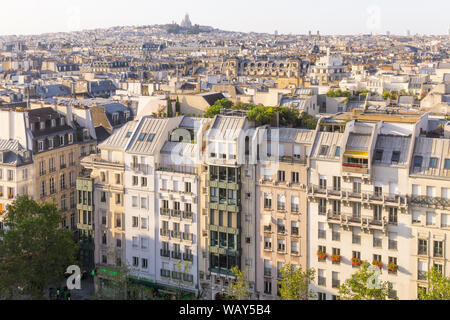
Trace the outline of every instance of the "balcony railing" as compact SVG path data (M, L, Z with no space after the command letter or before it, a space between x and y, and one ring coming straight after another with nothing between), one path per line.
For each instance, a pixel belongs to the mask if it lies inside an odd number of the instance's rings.
M165 208L161 208L160 211L161 216L165 216L170 217L171 213L171 209Z
M193 213L191 212L184 212L183 214L183 218L187 220L192 220L193 218Z
M175 218L181 219L182 213L182 211L178 210L173 210L172 213L172 217Z
M277 233L280 234L284 234L286 233L286 229L285 226L278 226L277 229Z
M182 238L182 233L179 231L173 231L172 230L171 235L172 238L181 240Z
M168 278L170 278L171 273L170 270L161 269L161 277Z
M192 254L184 253L183 254L183 259L184 261L188 261L193 262L193 256Z
M179 260L181 260L182 255L181 252L172 251L171 257L174 259Z
M280 162L292 164L307 164L308 157L289 156L280 156L282 157L278 157L278 159Z
M343 163L343 172L353 173L368 174L369 172L368 165L362 164L347 163Z
M163 257L168 257L166 258L170 257L170 251L168 250L161 249L160 251L160 255Z
M425 207L442 208L440 209L450 208L450 199L441 198L437 197L419 196L412 196L414 197L410 197L410 203L419 206Z
M271 231L272 233L272 229L271 226L264 226L264 232L270 233Z
M198 170L197 167L193 166L184 166L168 164L159 164L157 167L157 171L169 172L178 173L188 174L197 175Z
M192 243L193 239L193 235L192 233L188 233L184 232L183 235L183 240L187 241L191 241Z
M183 281L190 283L193 283L193 275L187 274L183 274Z
M146 175L148 172L148 165L144 164L136 163L131 163L130 166L131 170L135 172L136 173L142 173Z
M170 230L166 229L160 229L160 235L163 237L170 237Z

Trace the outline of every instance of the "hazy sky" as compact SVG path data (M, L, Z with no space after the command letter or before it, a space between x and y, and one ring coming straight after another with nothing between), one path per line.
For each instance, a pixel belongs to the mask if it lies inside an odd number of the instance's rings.
M314 34L318 29L323 34L334 34L383 33L389 30L393 34L405 34L408 29L414 34L447 34L450 26L450 0L339 0L227 0L223 1L211 0L58 0L9 0L1 2L0 35L17 34L36 34L48 32L70 31L124 25L143 25L168 23L174 21L180 23L185 13L189 13L193 24L208 25L229 31L262 32L273 33L276 29L281 34L306 34L310 29Z

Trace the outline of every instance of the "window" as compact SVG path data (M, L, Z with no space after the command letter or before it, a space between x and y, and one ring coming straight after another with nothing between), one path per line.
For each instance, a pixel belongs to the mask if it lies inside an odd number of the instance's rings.
M44 141L39 141L38 144L38 151L40 152L44 151Z
M133 186L138 186L139 182L139 180L138 176L133 176L132 178L132 182Z
M137 196L133 196L132 199L132 207L136 207L134 208L138 207L138 198Z
M147 229L147 223L148 219L146 218L141 218L141 229Z
M127 132L126 137L126 138L130 138L132 136L132 132Z
M147 207L147 198L141 198L141 209L146 209Z
M327 209L327 200L325 199L319 199L319 215L326 215Z
M134 216L132 218L132 227L134 228L138 228L139 222L139 218Z
M272 207L272 199L270 194L265 193L264 196L264 208L267 209L271 209Z
M415 224L420 224L421 222L421 215L420 211L413 211L412 214L412 223Z
M445 169L450 170L450 159L445 159L444 168Z
M299 182L299 173L297 172L292 172L292 183L294 184L298 184Z
M423 239L419 239L418 242L418 255L427 255L428 250L426 249L428 248L427 243L428 245L427 240Z
M374 160L377 161L382 161L383 154L383 150L376 150L375 152L375 156Z
M430 158L429 168L437 168L438 160L437 158Z
M319 292L318 293L318 300L326 300L327 295L325 293Z
M361 203L359 202L354 202L352 206L353 208L353 217L359 219L357 218L361 218Z
M142 259L142 269L148 269L148 259Z
M133 257L133 265L134 267L138 267L139 265L139 258L137 257Z
M416 168L420 168L422 167L423 157L421 156L415 156L414 161L414 167Z
M434 241L433 251L434 253L434 257L442 258L443 256L443 241Z
M322 156L326 156L328 153L329 146L321 146L319 155Z
M154 139L155 135L153 134L149 134L147 141L148 142L152 142Z
M121 239L117 239L116 242L116 246L117 248L121 248L122 246L122 240Z
M190 182L186 182L185 185L185 191L186 193L190 193L192 192L191 189L192 191L191 187L191 183Z
M390 207L389 210L389 223L395 225L397 225L398 221L398 208L392 207Z
M392 155L391 163L392 162L394 164L398 164L400 159L400 154L402 154L398 151L394 151Z
M341 179L342 178L334 176L336 177L333 177L333 190L336 191L340 191L341 189Z
M335 157L340 157L341 152L341 148L340 147L336 147L335 153Z
M436 215L432 212L427 212L426 225L429 226L434 226L436 224L435 221L435 217Z
M281 182L285 182L285 171L278 171L278 181Z
M272 294L272 284L271 280L265 280L264 283L264 293L267 294Z

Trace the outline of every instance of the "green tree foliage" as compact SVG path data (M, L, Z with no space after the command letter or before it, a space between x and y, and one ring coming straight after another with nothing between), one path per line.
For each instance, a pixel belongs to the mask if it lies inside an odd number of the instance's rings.
M167 103L167 114L168 118L172 118L173 116L173 109L172 102L170 98L168 98Z
M8 208L4 223L6 228L0 231L0 238L4 240L0 242L0 296L10 300L18 297L36 299L44 299L49 285L59 282L64 279L64 274L69 266L77 264L76 257L78 250L78 246L74 240L73 232L61 228L63 216L54 203L39 204L27 196L17 198Z
M329 90L327 94L328 97L333 98L343 97L350 98L352 95L350 91L342 91L341 89L337 89L335 90Z
M308 269L304 272L301 267L294 270L294 266L292 264L288 264L283 266L281 270L281 274L282 276L280 292L282 300L306 300L313 299L317 296L313 291L309 289L310 284L314 281L315 271L314 269Z
M274 119L276 116L276 109L271 107L267 107L257 106L252 109L248 114L248 118L249 120L257 122L263 125L269 124L273 118Z
M249 299L250 297L250 289L247 278L247 274L242 272L239 268L235 267L232 270L235 276L234 280L230 281L230 285L227 291L228 298L232 300L242 300Z
M213 106L212 106L207 110L206 110L205 114L204 114L206 118L213 118L217 115L219 115L222 111L231 109L231 108L233 105L234 104L230 101L226 99L220 99L215 102Z
M318 120L317 120L312 116L305 112L303 112L299 120L298 127L310 130L315 130L317 126Z
M391 289L390 288L388 282L380 282L378 287L377 280L377 274L370 269L375 269L375 267L371 268L371 264L367 262L363 262L358 272L354 274L352 278L345 281L344 284L339 287L339 300L387 300Z
M420 288L419 291L419 300L450 300L450 277L446 277L435 267L433 267L430 272L427 273L428 286L427 290Z
M299 110L294 108L280 107L277 111L279 112L280 124L282 126L296 126L298 123L300 119L300 114Z

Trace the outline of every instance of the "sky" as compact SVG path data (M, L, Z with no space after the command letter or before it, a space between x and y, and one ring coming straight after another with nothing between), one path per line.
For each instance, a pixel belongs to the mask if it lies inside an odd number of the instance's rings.
M408 29L413 34L448 34L450 26L450 0L444 0L322 0L228 0L222 1L210 0L95 0L17 0L13 1L1 1L0 35L26 35L50 32L63 32L85 30L115 26L164 24L174 21L180 23L185 14L189 13L191 20L194 24L206 25L230 31L273 33L277 30L279 34L307 34L310 29L314 34L319 30L323 35L372 33L383 34L389 31L393 34L404 35Z

